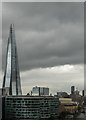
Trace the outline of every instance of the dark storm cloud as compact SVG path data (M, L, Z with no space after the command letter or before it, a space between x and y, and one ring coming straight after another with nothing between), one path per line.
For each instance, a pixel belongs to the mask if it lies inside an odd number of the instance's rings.
M84 4L82 3L3 3L3 27L2 25L3 31L3 69L4 67L5 59L6 47L9 29L9 25L12 23L16 24L15 25L16 33L16 39L18 51L19 61L20 67L22 70L26 70L41 67L51 67L59 65L70 64L79 64L83 63L83 59L84 39Z

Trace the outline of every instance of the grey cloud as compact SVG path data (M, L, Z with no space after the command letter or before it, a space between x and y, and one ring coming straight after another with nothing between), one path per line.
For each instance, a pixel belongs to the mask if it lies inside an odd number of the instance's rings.
M83 60L84 56L83 54L84 46L84 5L83 3L3 3L3 19L2 23L3 33L3 62L5 64L6 47L10 23L14 23L15 24L16 34L16 39L18 50L20 69L22 70L26 70L41 67L50 67L67 64L79 64L83 63ZM4 68L4 64L3 65L3 69Z

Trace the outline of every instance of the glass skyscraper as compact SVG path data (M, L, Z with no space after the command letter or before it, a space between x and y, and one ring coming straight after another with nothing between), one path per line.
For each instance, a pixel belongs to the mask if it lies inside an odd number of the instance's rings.
M14 24L11 24L10 29L8 40L7 52L6 59L6 65L4 77L3 84L3 94L12 95L20 95L22 94L21 89L20 77L19 68L18 61L17 50L15 36Z

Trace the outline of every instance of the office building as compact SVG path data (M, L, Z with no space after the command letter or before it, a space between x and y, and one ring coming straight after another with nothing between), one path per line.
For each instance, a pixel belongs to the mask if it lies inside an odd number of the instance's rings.
M59 99L57 97L45 96L29 96L31 97L27 96L6 96L5 99L5 116L6 118L4 119L13 120L19 119L18 120L22 119L26 120L24 119L35 119L44 118L42 119L50 118L51 115L53 115L57 117L58 117L58 114L59 110L58 112L59 106Z
M75 88L75 86L71 86L71 94L74 94Z
M32 96L48 96L49 94L49 88L45 87L39 87L35 86L37 87L33 87L32 92Z
M84 90L82 90L82 95L84 98Z
M11 24L10 29L10 31L8 39L7 51L6 60L6 65L4 77L3 84L3 95L20 95L22 94L21 89L20 77L19 68L18 61L17 50L15 37L14 26L15 25Z
M36 87L38 86L32 88L32 90L31 95L34 96L39 96L40 94L40 87Z

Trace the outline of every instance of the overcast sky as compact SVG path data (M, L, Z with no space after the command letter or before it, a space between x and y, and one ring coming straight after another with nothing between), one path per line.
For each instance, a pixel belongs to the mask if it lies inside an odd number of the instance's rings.
M84 2L86 0L1 0L4 2Z
M33 86L46 86L50 88L50 92L55 93L58 91L65 91L70 92L70 89L71 85L75 85L80 90L84 89L83 88L84 82L84 69L83 65L84 61L84 3L3 3L2 10L3 11L2 18L2 39L3 37L2 43L3 51L2 49L3 61L3 70L4 72L5 64L5 60L7 44L9 33L9 27L11 23L14 23L15 27L16 40L18 53L19 63L21 75L21 79L23 92L25 94L31 90Z

